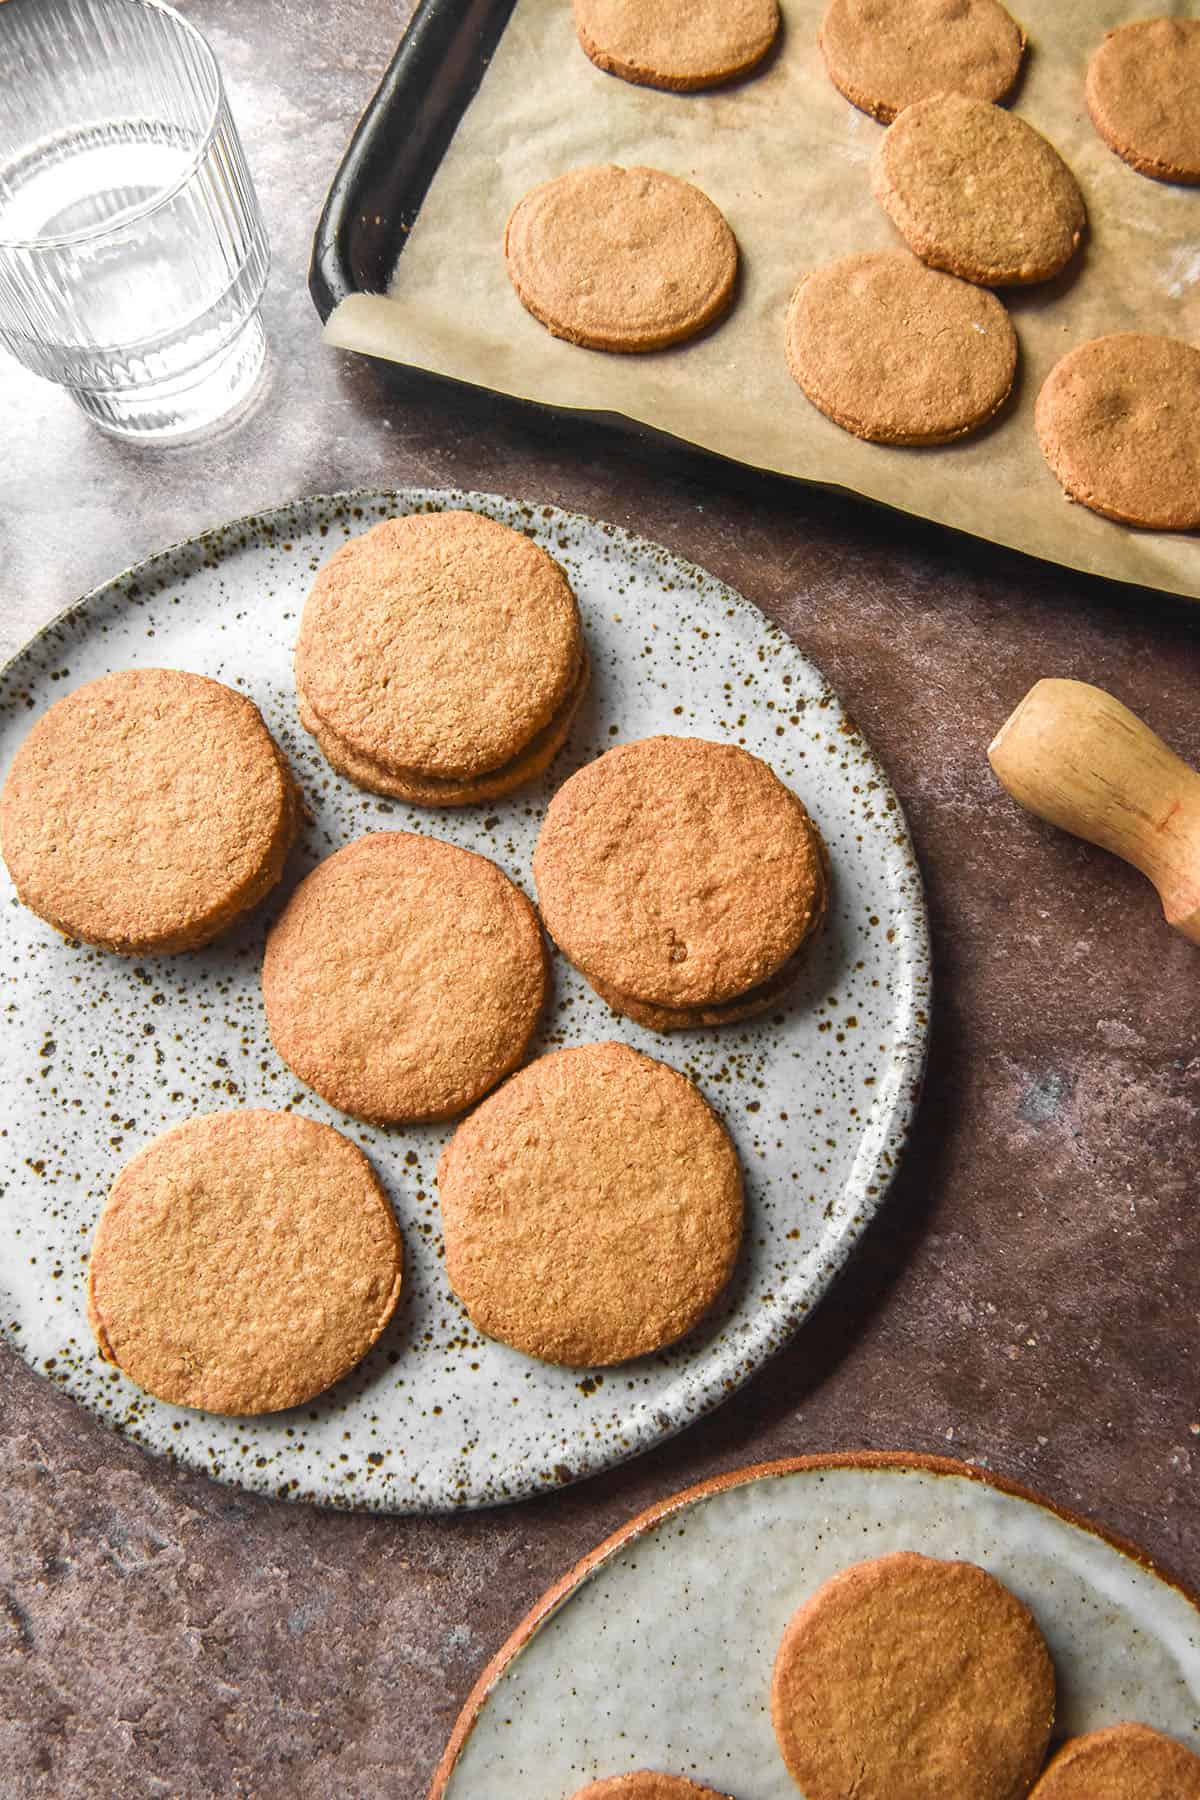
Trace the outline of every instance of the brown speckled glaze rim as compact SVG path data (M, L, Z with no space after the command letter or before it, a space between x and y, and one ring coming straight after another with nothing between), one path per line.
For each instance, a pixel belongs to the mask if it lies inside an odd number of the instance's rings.
M964 1480L1032 1505L1091 1535L1179 1594L1200 1614L1200 1594L1155 1562L1131 1541L1048 1499L1019 1482L954 1458L900 1451L864 1450L813 1454L748 1465L725 1472L656 1501L610 1535L574 1565L540 1597L485 1666L464 1703L433 1777L425 1800L445 1800L446 1790L468 1739L491 1692L508 1667L552 1615L602 1566L631 1542L647 1534L667 1517L723 1492L761 1480L781 1478L800 1473L857 1470L899 1470Z

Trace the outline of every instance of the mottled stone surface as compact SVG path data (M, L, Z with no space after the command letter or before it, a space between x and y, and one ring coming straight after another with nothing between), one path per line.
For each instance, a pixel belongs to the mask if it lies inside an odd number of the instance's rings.
M405 10L371 1L197 0L185 8L216 42L264 201L276 255L266 313L277 356L258 412L212 444L169 452L131 451L92 434L62 395L3 363L0 379L0 651L7 651L78 593L157 547L234 514L303 493L365 483L462 483L559 503L627 524L713 569L782 621L826 672L889 766L908 810L931 896L938 992L931 1074L910 1154L888 1204L846 1279L785 1355L712 1419L619 1472L512 1511L427 1522L349 1517L261 1502L169 1470L109 1435L6 1352L0 1360L0 1790L23 1796L419 1796L474 1674L542 1588L603 1534L651 1500L717 1470L780 1454L864 1445L958 1453L1007 1473L1131 1536L1184 1577L1200 1578L1196 1205L1200 1112L1196 950L1163 928L1151 890L1123 865L1029 820L998 792L983 755L993 731L1036 676L1071 675L1105 684L1200 764L1200 615L1186 605L1106 587L852 504L543 425L536 432L487 399L437 393L324 350L303 281L313 223L347 134L389 54Z

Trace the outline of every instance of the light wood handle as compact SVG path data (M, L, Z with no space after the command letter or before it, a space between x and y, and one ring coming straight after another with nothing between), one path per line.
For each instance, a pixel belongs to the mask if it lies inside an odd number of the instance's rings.
M1168 922L1194 942L1200 943L1200 776L1169 749L1137 716L1102 689L1074 680L1043 679L1032 688L997 734L987 753L996 776L1015 800L1039 817L1119 855L1148 876L1158 890Z

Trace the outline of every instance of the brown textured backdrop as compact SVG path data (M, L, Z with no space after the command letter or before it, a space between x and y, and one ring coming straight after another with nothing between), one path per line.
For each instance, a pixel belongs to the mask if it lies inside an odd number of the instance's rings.
M902 1176L849 1274L788 1351L724 1409L682 1437L613 1474L520 1508L452 1519L390 1520L290 1509L172 1471L108 1434L5 1351L0 1356L0 1790L4 1795L418 1799L474 1674L542 1588L597 1539L651 1500L713 1472L767 1456L868 1445L953 1453L998 1469L1126 1534L1187 1579L1200 1580L1197 1191L1200 953L1164 929L1151 890L1127 868L1020 815L993 784L983 752L995 728L1036 676L1069 674L1108 686L1200 764L1200 610L1092 583L831 498L613 447L544 425L535 436L491 402L418 390L325 348L303 284L310 237L329 176L398 36L407 9L373 0L192 0L184 8L216 44L263 199L276 256L266 310L275 358L270 386L254 416L209 445L170 452L133 451L92 434L60 393L0 363L0 654L8 652L76 594L155 548L240 512L337 486L412 482L473 485L574 507L631 526L714 570L783 623L825 671L888 764L906 806L929 887L938 986L930 1080Z

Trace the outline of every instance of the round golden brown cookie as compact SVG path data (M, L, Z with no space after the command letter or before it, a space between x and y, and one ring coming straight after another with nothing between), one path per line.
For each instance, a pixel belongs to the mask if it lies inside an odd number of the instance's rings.
M293 1113L241 1109L192 1118L151 1141L121 1170L97 1225L89 1268L89 1317L101 1354L151 1394L175 1404L235 1415L271 1412L298 1405L340 1380L376 1341L395 1309L401 1287L402 1245L390 1204L363 1153L339 1132Z
M945 94L908 106L888 129L880 143L873 169L873 189L879 202L915 253L929 266L987 286L1023 285L1048 279L1064 268L1079 246L1087 217L1076 178L1049 142L1023 120L990 103L957 94Z
M610 1042L560 1050L538 1059L510 1079L459 1127L441 1158L438 1177L448 1280L479 1330L541 1360L575 1366L609 1365L640 1356L678 1340L709 1310L732 1274L742 1235L742 1183L736 1152L722 1124L685 1076L620 1044Z
M590 683L590 660L583 650L574 683L562 707L514 758L492 773L467 780L441 779L407 771L395 771L358 753L319 721L301 694L298 709L301 725L312 734L326 759L334 769L365 789L420 806L461 806L489 801L505 795L543 774L566 741Z
M571 1800L729 1800L724 1796L709 1787L698 1784L685 1777L648 1771L640 1771L591 1782L573 1796Z
M574 0L575 24L582 48L597 66L632 83L680 92L708 88L746 74L762 60L774 42L781 22L777 0L692 0L692 5L664 7L659 0Z
M126 954L172 953L201 946L245 913L277 882L300 823L301 798L282 755L252 701L215 680L178 670L139 668L102 677L62 697L38 721L17 751L0 798L0 843L20 899L66 935Z
M907 106L940 93L955 92L999 102L1015 85L1025 47L1025 35L998 0L830 0L820 31L820 42L831 81L855 106L888 124Z
M1140 173L1164 181L1200 184L1200 31L1200 20L1161 17L1136 21L1109 32L1089 62L1085 89L1088 109L1096 129L1112 149Z
M626 998L678 1010L708 1007L740 997L772 977L810 935L824 911L825 877L819 836L803 805L763 761L735 745L662 735L619 746L575 773L553 797L538 839L532 864L543 921L564 954L590 979Z
M792 296L786 323L786 355L792 376L813 404L843 429L867 440L892 446L947 443L979 427L997 412L1009 394L1016 371L1017 337L1006 309L992 293L925 266L904 252L866 251L827 264L803 278Z
M597 165L578 168L534 188L512 210L504 237L509 276L523 305L554 335L590 348L621 352L649 351L690 338L722 314L732 300L738 265L737 243L721 212L701 190L670 174L651 168Z
M852 1566L827 1582L791 1617L776 1658L771 1695L772 1716L779 1748L791 1775L808 1800L942 1800L1016 1800L1027 1793L1041 1765L1054 1717L1055 1681L1048 1649L1029 1610L987 1572L969 1563L937 1561L904 1551Z
M362 836L323 861L300 884L268 936L261 980L268 1028L279 1055L300 1078L342 1111L377 1122L448 1118L468 1107L520 1062L533 1034L544 999L545 953L533 908L518 888L488 859L440 840L402 831Z
M1067 354L1053 368L1037 396L1035 426L1045 459L1068 494L1093 510L1121 522L1149 528L1183 530L1200 527L1200 350L1177 339L1134 333L1120 333L1088 341Z
M355 757L405 778L472 782L511 763L565 706L577 681L584 640L574 595L559 565L526 535L475 512L449 511L386 519L348 542L321 568L304 609L296 652L296 682L307 712Z
M1140 1723L1124 1723L1069 1740L1052 1758L1029 1800L1200 1800L1200 1759L1176 1741Z

